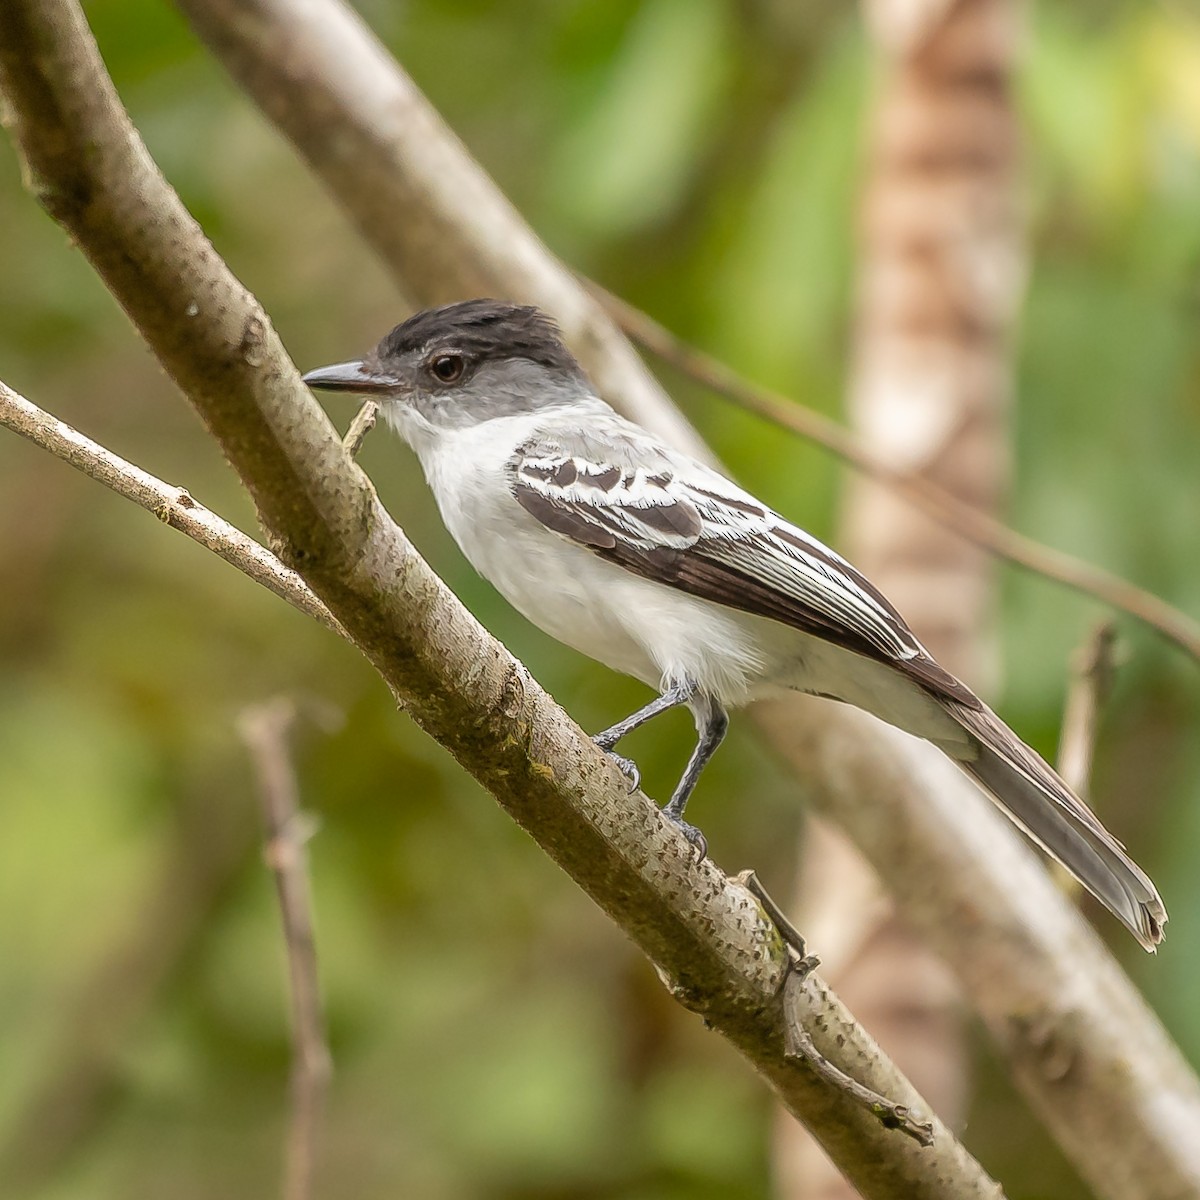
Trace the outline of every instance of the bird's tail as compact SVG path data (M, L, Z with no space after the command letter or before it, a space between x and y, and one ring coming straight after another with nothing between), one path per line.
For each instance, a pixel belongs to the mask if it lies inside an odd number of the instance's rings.
M1152 953L1162 939L1167 913L1155 886L1096 817L1055 772L984 705L977 709L951 701L945 707L968 734L974 757L964 757L960 749L953 754L963 768L978 781L1010 818L1065 868L1127 927L1144 947Z

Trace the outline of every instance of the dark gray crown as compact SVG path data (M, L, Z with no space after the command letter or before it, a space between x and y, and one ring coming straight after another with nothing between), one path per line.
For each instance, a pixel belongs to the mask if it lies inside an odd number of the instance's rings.
M564 344L557 324L538 308L489 299L474 299L421 311L393 329L378 345L375 355L381 364L417 353L424 354L441 347L454 350L475 361L521 358L573 373L582 373L579 365Z

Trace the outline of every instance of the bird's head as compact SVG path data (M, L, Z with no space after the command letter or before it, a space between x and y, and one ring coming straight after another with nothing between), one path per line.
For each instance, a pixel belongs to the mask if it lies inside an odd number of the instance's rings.
M595 394L581 368L563 342L557 325L537 308L481 298L421 311L396 327L363 359L312 370L302 377L311 388L367 395L381 403L385 417L410 441L424 433L468 427L499 418L575 402Z

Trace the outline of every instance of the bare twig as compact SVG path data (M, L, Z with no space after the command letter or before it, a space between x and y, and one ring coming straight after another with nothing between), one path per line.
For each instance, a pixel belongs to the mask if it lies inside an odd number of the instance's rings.
M313 927L306 847L312 826L300 810L298 788L286 743L297 712L291 700L279 698L244 710L238 721L239 731L250 752L257 773L265 830L265 859L275 878L287 955L293 1054L291 1081L291 1112L285 1152L284 1200L310 1200L313 1194L320 1116L331 1073L331 1061L323 1019Z
M1109 619L1098 623L1072 657L1070 682L1065 701L1056 767L1065 781L1084 799L1089 799L1092 772L1100 715L1110 693L1116 669L1116 628ZM1083 896L1082 884L1058 863L1052 863L1052 872L1063 893L1075 897Z
M333 631L346 636L340 625L300 576L254 540L197 502L185 489L169 485L98 444L35 405L0 381L0 423L155 515L163 523L182 532L256 582Z
M802 1061L833 1087L844 1093L878 1120L884 1128L898 1130L924 1147L933 1145L934 1133L932 1122L916 1117L908 1106L889 1099L858 1082L834 1065L819 1052L798 1016L797 990L802 986L807 975L801 959L785 981L781 995L785 1022L785 1052L791 1057Z
M777 902L769 894L753 870L745 870L736 877L761 904L791 952L791 968L785 978L781 993L785 1027L785 1053L790 1057L804 1061L811 1069L870 1113L886 1128L899 1130L925 1147L933 1143L933 1127L930 1122L916 1119L907 1105L897 1103L861 1084L829 1061L818 1051L800 1019L797 991L821 963L817 957L809 954L804 940Z
M1058 772L1079 796L1088 797L1100 715L1111 691L1117 667L1117 633L1112 621L1106 620L1098 623L1073 656L1071 678L1065 703L1057 762Z
M357 457L365 438L375 426L378 417L379 407L377 401L367 400L360 408L343 439L343 443L350 457Z
M823 447L857 469L895 490L899 495L976 546L1006 561L1097 599L1150 627L1200 661L1200 623L1155 595L1111 573L1019 533L924 478L897 469L844 426L794 400L752 383L713 357L679 339L651 317L592 283L588 286L625 332L637 343L709 389L744 408Z
M943 1200L996 1196L999 1189L944 1127L935 1123L934 1145L926 1150L891 1135L823 1081L787 1060L775 997L789 963L786 950L752 898L709 862L697 863L689 845L643 796L629 794L624 777L436 578L389 517L300 379L260 307L227 270L162 178L120 106L79 8L69 0L11 0L0 7L0 78L9 130L22 155L30 188L83 249L177 383L196 407L251 492L271 536L425 730L444 744L673 981L676 991L752 1061L792 1111L806 1121L866 1196ZM914 1108L922 1101L827 990L808 979L797 1000L819 1051L873 1089Z
M794 951L798 961L797 965L803 968L805 974L809 974L821 963L817 957L808 954L806 942L782 908L768 892L753 869L746 869L736 876L737 881L748 889L757 899L787 945Z

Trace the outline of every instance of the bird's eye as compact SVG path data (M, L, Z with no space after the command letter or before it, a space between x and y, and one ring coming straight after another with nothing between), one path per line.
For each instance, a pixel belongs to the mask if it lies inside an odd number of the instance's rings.
M461 378L464 370L464 359L458 355L441 355L431 361L429 369L436 379L444 383L452 383Z

